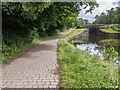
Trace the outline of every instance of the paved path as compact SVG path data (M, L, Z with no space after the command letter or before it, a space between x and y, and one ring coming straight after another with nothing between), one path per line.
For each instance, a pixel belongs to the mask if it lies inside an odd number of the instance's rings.
M57 38L49 39L46 40L34 47L30 50L18 58L14 60L9 65L5 65L2 69L2 87L5 88L59 88L59 78L60 80L59 73L59 65L57 59L57 54L56 49L57 51L57 46L58 36ZM63 36L73 30L71 29L69 32L61 34L61 36Z

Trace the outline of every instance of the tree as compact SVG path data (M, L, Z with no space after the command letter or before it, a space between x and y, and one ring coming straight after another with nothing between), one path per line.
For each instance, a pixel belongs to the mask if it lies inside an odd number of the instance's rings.
M118 7L114 8L110 8L112 9L106 11L107 13L102 12L99 16L97 14L95 18L96 20L92 23L97 24L119 24L119 20L120 14L119 16L120 10L119 11L120 8Z
M86 19L84 19L85 24L89 24L89 21Z

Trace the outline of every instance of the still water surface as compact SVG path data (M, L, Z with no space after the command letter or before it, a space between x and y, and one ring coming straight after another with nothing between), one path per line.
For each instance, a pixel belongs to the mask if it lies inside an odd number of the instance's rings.
M73 40L70 42L74 43L75 46L81 50L82 50L94 56L99 56L102 60L106 60L110 62L114 63L114 65L116 65L120 67L120 60L119 62L120 56L120 39L108 36L102 35L104 36L100 36L93 34L89 34L88 32L84 32L81 36L80 38Z

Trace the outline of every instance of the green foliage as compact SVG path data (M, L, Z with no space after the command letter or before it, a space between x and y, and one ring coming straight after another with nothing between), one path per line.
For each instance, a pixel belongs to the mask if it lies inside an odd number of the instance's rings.
M97 14L95 18L97 19L92 23L95 24L119 24L120 16L119 12L120 14L120 7L115 7L117 8L112 8L109 10L107 10L107 13L102 12L101 15L98 16Z
M2 59L2 63L8 63L9 61L12 57L12 56L16 56L16 53L20 54L21 53L22 53L26 50L39 43L40 43L41 40L39 39L35 39L30 43L28 43L25 39L18 37L13 37L13 39L8 39L10 40L6 39L9 41L6 41L10 43L8 44L7 45L4 41L2 44L2 54L1 59L2 57L1 61Z
M118 52L113 48L115 47L109 46L108 47L104 47L103 50L105 55L105 59L108 60L110 60L111 62L115 62L117 61L113 58L118 56Z
M71 14L65 12L63 6L65 6L71 8L71 9L67 10L70 12L74 7L72 9L73 4L69 3L67 6L67 3L55 3L53 4L52 2L46 3L41 2L35 3L37 2L31 3L29 2L25 3L19 2L13 3L9 2L5 2L3 3L2 3L3 25L3 37L2 54L2 59L3 63L9 62L8 61L15 53L23 51L25 49L26 45L31 44L34 39L39 39L37 38L44 37L50 35L54 35L58 33L58 29L62 29L64 27L64 23L62 27L62 23L63 21L62 19L59 20L60 19L58 18L63 18L65 21L65 16L59 15L65 13L66 13L66 16L71 16ZM76 15L78 15L75 13L79 11L76 10L77 11L73 13ZM63 10L59 11L60 8L63 8ZM57 23L58 20L61 21L59 22L61 23ZM74 18L76 18L75 16ZM61 28L60 26L61 24ZM58 13L59 12L61 13Z
M77 20L77 24L78 26L82 26L90 23L89 22L87 19L79 18Z
M119 34L120 30L120 24L114 24L109 27L114 31L118 32Z
M2 2L2 26L3 44L2 48L3 54L3 63L13 55L13 53L15 53L23 50L23 45L31 44L34 39L37 39L42 38L48 36L54 35L63 30L63 28L68 28L75 27L76 25L76 19L79 12L80 3L68 2ZM94 5L96 5L96 3L92 3L86 2L87 3L83 3L83 5L86 4L89 6L93 6L90 8L94 8Z
M103 32L112 33L120 33L120 28L119 30L120 25L118 24L111 24L108 28L102 29Z
M60 86L62 88L118 88L118 71L117 67L114 66L104 61L99 60L97 57L94 57L84 52L77 49L73 46L68 43L68 42L63 39L60 39L58 43L58 57L60 64L60 71L61 75Z

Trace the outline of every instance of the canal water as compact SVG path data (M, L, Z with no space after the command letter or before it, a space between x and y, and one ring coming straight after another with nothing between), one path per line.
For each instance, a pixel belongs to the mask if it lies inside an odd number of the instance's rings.
M120 68L120 60L119 62L120 58L120 40L119 38L115 38L110 36L102 35L91 34L88 32L84 32L80 37L80 38L75 39L70 42L75 45L77 48L90 54L94 56L97 56L101 58L101 60L107 60L109 62L114 63L112 64L119 66Z

